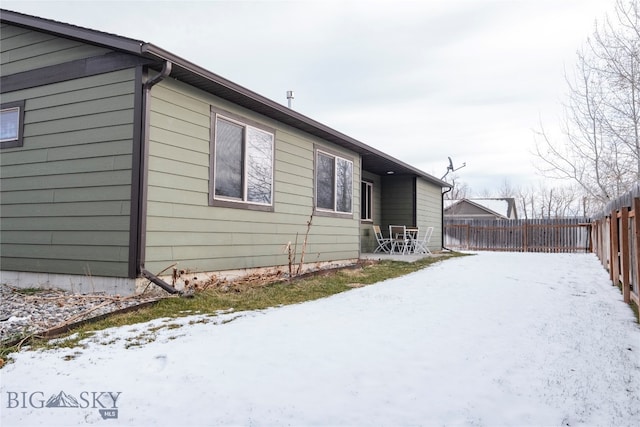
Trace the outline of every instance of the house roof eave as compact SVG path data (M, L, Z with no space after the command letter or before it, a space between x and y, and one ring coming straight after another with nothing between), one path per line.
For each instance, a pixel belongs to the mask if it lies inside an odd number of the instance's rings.
M15 25L30 28L56 35L140 56L158 61L158 68L162 66L161 62L169 61L173 64L171 77L199 88L207 92L278 121L355 152L362 156L363 169L379 175L385 175L391 171L396 175L410 175L419 177L442 188L452 188L450 184L342 133L231 81L153 44L121 36L56 21L2 9L0 13L0 20Z
M390 172L401 175L415 175L443 188L450 188L451 184L434 177L383 152L378 150L285 106L248 89L159 47L146 42L142 47L142 53L146 55L152 55L160 60L173 62L174 66L171 76L227 100L308 133L360 154L363 159L363 168L379 175L384 175Z

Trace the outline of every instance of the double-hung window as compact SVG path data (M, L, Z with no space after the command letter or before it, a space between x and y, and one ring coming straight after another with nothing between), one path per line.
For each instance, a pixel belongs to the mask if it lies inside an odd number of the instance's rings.
M268 210L273 205L273 184L275 132L271 129L238 117L232 114L212 109L212 133L213 173L210 200L211 204L230 207L264 208Z
M23 145L24 110L25 101L16 101L18 102L4 103L0 105L0 148L4 148L19 147Z
M352 202L353 196L353 161L325 152L317 150L316 155L316 209L319 211L324 211L345 214L349 214L353 212Z

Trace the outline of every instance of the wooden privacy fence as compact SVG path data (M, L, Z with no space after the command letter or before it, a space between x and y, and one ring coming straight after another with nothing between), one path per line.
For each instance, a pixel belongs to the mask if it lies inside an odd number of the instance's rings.
M512 220L444 220L444 246L451 249L501 251L534 252L591 252L590 220L586 218L570 218L566 219Z
M609 204L610 213L594 220L592 230L593 250L600 260L604 268L608 270L613 284L621 287L624 301L628 303L632 301L640 307L639 289L640 285L640 184L635 191Z

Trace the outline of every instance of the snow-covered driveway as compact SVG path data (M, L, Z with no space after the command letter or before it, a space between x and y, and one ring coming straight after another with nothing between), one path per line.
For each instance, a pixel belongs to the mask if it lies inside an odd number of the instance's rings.
M235 425L299 426L502 425L524 426L635 425L640 418L640 327L593 254L538 254L482 253L441 263L413 274L308 303L254 312L224 314L214 319L196 316L168 322L162 319L146 324L109 330L86 342L86 348L16 354L14 363L1 370L1 425L194 426ZM142 346L132 345L153 329L155 340ZM183 327L153 328L174 323ZM49 398L57 407L45 407Z

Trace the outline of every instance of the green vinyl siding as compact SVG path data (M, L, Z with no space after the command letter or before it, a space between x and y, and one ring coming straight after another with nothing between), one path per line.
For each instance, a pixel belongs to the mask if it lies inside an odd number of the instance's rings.
M28 71L52 65L60 64L74 60L86 58L107 53L109 50L80 42L54 36L43 33L9 25L3 25L0 30L0 53L2 60L0 67L0 74L4 76L21 72Z
M0 235L3 270L127 277L128 273L134 93L134 70L130 69L2 94L3 102L25 100L24 143L22 147L3 149L0 153L0 190L2 222L0 228Z
M145 268L157 273L178 261L181 269L196 272L286 265L288 260L285 248L288 242L295 243L298 238L298 260L313 205L314 161L314 148L329 148L354 161L354 187L359 193L360 170L357 155L334 147L330 144L184 84L169 78L154 86L151 92L148 190L147 201ZM210 140L211 106L275 130L275 155L273 212L209 206ZM359 254L359 196L354 193L354 218L314 217L308 241L305 258L306 262L317 262L357 258Z
M418 177L416 185L416 209L417 225L422 228L433 226L434 231L429 244L431 250L441 250L442 222L442 191L441 187L430 183Z
M415 201L414 186L415 178L411 176L386 176L382 178L382 196L384 201L382 207L382 227L387 233L389 225L401 225L414 226L416 221L415 214Z

